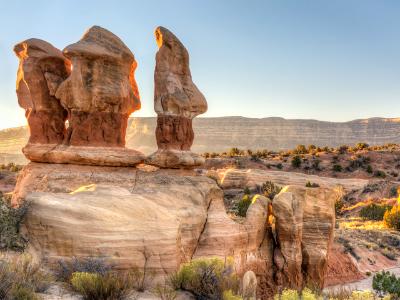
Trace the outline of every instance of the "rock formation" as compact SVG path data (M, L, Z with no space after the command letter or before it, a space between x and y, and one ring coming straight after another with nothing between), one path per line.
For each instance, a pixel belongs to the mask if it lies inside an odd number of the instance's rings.
M148 163L165 168L170 168L191 167L200 165L205 162L200 156L189 151L193 143L194 135L192 124L192 118L207 111L207 103L205 98L193 82L191 77L191 73L189 67L189 55L187 50L175 35L167 29L163 27L158 27L155 31L156 39L159 49L156 55L156 65L154 77L155 87L154 102L154 106L157 116L156 138L158 147L158 151L152 154L148 159Z
M66 130L65 123L67 116L67 111L61 106L60 101L55 98L55 91L60 83L67 78L70 72L70 62L63 56L62 52L43 40L35 39L29 39L15 45L14 51L19 59L19 65L17 75L16 90L20 106L25 109L30 131L29 143L36 144L58 144L62 142L65 136Z
M37 162L64 163L115 166L132 166L144 161L144 156L140 152L124 148L127 123L129 115L140 108L139 92L133 75L137 65L132 53L118 37L101 27L94 26L87 31L79 42L66 47L62 53L44 41L36 40L29 40L15 46L15 51L20 59L20 64L17 83L17 92L20 104L26 109L31 132L30 142L23 152L29 160ZM65 122L68 118L68 127L66 131Z

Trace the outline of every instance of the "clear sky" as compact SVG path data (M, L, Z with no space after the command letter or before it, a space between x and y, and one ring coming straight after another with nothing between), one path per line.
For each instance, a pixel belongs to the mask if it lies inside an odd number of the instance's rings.
M108 29L120 37L133 52L138 62L136 77L141 95L142 109L132 116L153 116L153 73L157 48L153 34L154 28L159 25L165 26L175 33L189 50L193 80L208 99L209 110L204 116L221 116L240 115L250 117L262 117L309 118L332 121L345 121L358 118L375 117L400 117L400 0L277 0L273 1L263 0L153 0L131 1L48 0L22 1L0 0L0 128L13 127L25 124L24 111L18 106L15 91L15 80L18 61L11 50L14 44L25 39L33 37L44 39L60 49L78 40L87 28L93 25L99 25Z

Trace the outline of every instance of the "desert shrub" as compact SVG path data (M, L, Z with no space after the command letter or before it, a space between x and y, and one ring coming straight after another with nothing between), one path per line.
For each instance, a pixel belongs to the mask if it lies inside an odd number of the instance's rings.
M241 216L242 217L246 217L246 214L249 207L252 202L250 195L247 194L246 193L238 203L237 208L237 215Z
M320 187L320 185L316 183L308 181L305 185L305 187L311 188L315 188Z
M27 202L23 204L18 208L12 208L4 199L0 194L0 249L7 250L23 250L26 244L26 240L21 236L20 231L20 226L25 216L29 206Z
M231 291L233 290L228 290L223 292L223 298L221 299L226 300L242 300L244 299L240 296L236 295Z
M177 294L175 290L168 284L160 285L159 283L154 289L154 294L160 298L162 300L173 300L177 298Z
M333 171L336 172L342 172L343 169L341 165L339 164L334 164L332 168Z
M154 272L150 271L150 272L145 270L147 269L140 269L136 266L131 269L131 270L129 274L132 281L133 287L136 290L142 292L148 289L150 285L150 283L153 279L155 275Z
M111 271L111 266L102 258L89 257L85 258L79 258L73 257L70 261L60 260L58 262L58 266L55 271L56 277L59 281L69 282L71 278L73 273L92 273L101 275L105 275Z
M229 156L232 157L241 155L243 152L243 151L235 147L234 147L230 149L228 153Z
M387 210L384 215L383 219L386 226L389 228L396 229L394 230L400 231L400 206L398 205L393 207L392 206L391 210Z
M396 261L396 254L388 249L386 248L387 249L383 249L381 252L381 254L385 256L386 257L391 260Z
M307 149L309 154L311 154L316 151L317 147L315 145L311 144L309 145L308 145Z
M368 148L370 146L366 143L364 142L360 142L356 144L354 148L356 150L363 150Z
M393 207L386 205L380 205L373 203L363 207L360 211L359 215L362 219L367 220L372 220L379 221L383 220L384 215L386 211L391 209Z
M339 147L338 150L338 151L340 154L344 154L348 151L349 147L347 145L343 145Z
M371 165L367 165L366 170L367 173L372 174L373 173L373 169Z
M308 151L305 145L297 145L295 149L292 151L294 155L295 154L307 154L308 152Z
M278 163L276 166L277 169L281 170L283 167L282 163Z
M375 291L381 296L387 294L392 295L395 297L400 297L400 278L397 278L394 274L390 274L392 273L385 271L381 271L383 272L376 273L373 278L372 286Z
M108 273L106 275L102 275L94 273L80 272L76 272L72 274L70 282L73 289L78 293L82 295L84 300L113 300L126 299L132 291L132 281L129 274L123 274L125 275Z
M299 168L301 166L302 160L300 156L297 155L293 157L291 163L292 167L297 168Z
M201 259L195 259L181 266L178 272L171 277L171 281L175 289L182 289L193 293L197 299L203 300L207 299L212 300L216 300L223 299L223 295L224 291L232 290L232 294L236 294L239 290L239 280L233 269L233 264L229 262L225 263L220 258L205 259L199 258Z
M321 160L317 159L314 159L312 162L311 168L312 168L317 171L321 171L321 167L320 166Z
M38 264L34 264L29 256L24 256L8 261L4 260L0 260L0 299L13 300L23 299L32 300L37 299L34 292L42 292L47 289L52 279L49 275L43 272Z
M394 198L399 196L398 193L399 191L398 186L393 186L390 188L389 197Z
M342 198L338 198L335 202L335 212L337 216L341 214L342 213L342 209L344 206L344 202Z
M271 200L280 192L282 188L275 184L271 181L266 181L266 182L262 184L261 189L261 191L260 191L263 195Z
M375 177L384 178L386 178L386 173L384 171L380 170L377 170L373 173Z

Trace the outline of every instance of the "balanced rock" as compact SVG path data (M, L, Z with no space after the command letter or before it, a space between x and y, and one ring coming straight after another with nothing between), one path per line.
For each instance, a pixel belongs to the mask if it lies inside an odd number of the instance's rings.
M137 64L133 54L116 35L96 25L87 31L80 41L65 48L62 53L44 41L30 40L17 45L14 50L21 59L18 77L18 87L17 91L21 105L28 110L27 116L31 130L30 144L22 150L29 160L37 162L116 166L133 166L144 161L144 155L136 150L124 148L128 116L140 107L138 88L134 76ZM64 125L68 119L68 128Z
M67 112L54 95L57 88L62 81L67 78L70 72L70 63L63 55L61 51L57 49L47 42L39 39L28 39L14 46L14 51L19 59L19 65L17 75L16 89L19 105L26 110L26 116L30 130L29 144L58 144L62 142L65 136L66 130L65 122L67 118Z
M140 107L140 103L137 85L135 81L134 74L137 65L134 56L127 46L116 36L107 30L95 25L89 29L77 43L67 46L63 51L65 56L72 61L72 73L61 85L58 89L56 95L68 112L70 125L68 129L68 144L75 146L125 146L125 138L128 116Z
M154 107L157 114L157 122L156 135L158 151L152 154L147 160L148 163L165 168L181 168L197 166L204 163L204 159L200 156L190 151L194 138L194 134L192 126L192 118L207 111L207 103L204 96L192 81L191 73L189 67L189 55L187 50L181 42L174 34L164 27L158 27L155 31L156 41L158 45L159 49L156 55L156 64L154 76L155 88L154 103Z

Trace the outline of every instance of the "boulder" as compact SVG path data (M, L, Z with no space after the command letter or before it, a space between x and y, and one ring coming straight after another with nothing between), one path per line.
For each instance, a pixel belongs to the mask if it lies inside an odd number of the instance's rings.
M66 133L66 128L65 123L67 116L67 112L61 105L59 100L54 97L55 91L59 85L70 74L70 63L68 59L63 56L62 52L47 42L39 39L29 39L14 45L14 51L19 59L19 65L17 75L16 89L19 105L24 108L30 131L28 144L58 144L62 142Z
M158 151L149 156L147 160L148 163L164 168L178 168L182 167L186 168L200 165L204 163L204 159L200 156L190 151L194 138L194 134L192 126L192 118L207 111L207 103L204 96L192 81L191 73L189 67L189 55L187 50L181 42L174 34L164 27L158 27L155 31L156 41L158 45L159 49L156 55L156 64L154 76L155 87L154 106L157 116L156 138L158 147Z

